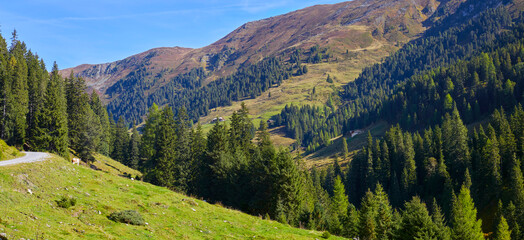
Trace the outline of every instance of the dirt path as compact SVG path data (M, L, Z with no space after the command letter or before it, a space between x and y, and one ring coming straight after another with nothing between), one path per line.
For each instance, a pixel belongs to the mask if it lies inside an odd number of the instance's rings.
M25 156L9 160L4 161L0 161L0 167L3 166L18 164L23 163L29 163L34 162L43 161L50 157L50 154L41 152L22 152L25 153Z

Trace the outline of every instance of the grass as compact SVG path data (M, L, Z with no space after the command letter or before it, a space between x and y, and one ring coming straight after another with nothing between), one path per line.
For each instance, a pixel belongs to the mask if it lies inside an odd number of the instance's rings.
M335 158L339 157L339 163L344 170L347 167L349 162L352 158L354 154L364 147L366 144L368 134L366 133L369 131L373 138L379 137L384 135L387 130L389 129L389 125L385 122L378 122L364 129L362 134L355 135L352 139L350 136L346 136L349 155L347 159L343 159L341 155L343 150L343 138L342 136L332 139L332 144L320 149L313 153L306 156L305 158L306 162L306 166L309 168L316 167L326 167L334 162Z
M7 145L4 141L0 139L0 161L13 159L19 157L24 156L25 154L20 152L19 150L14 147L10 146Z
M9 239L29 238L36 239L210 239L321 239L321 232L293 228L286 225L252 216L233 210L214 205L143 182L120 177L121 172L114 171L96 171L88 167L73 165L63 158L53 156L50 160L28 164L14 165L0 168L0 233L6 233ZM143 217L146 224L139 226L111 221L108 216L115 212L134 209ZM65 196L76 199L76 205L66 208L59 208L55 202ZM102 158L107 165L118 166L112 159Z
M109 173L116 176L127 176L135 178L140 178L142 177L142 173L123 164L108 157L101 154L96 153L94 156L96 161L91 164L94 166L98 169L104 172Z

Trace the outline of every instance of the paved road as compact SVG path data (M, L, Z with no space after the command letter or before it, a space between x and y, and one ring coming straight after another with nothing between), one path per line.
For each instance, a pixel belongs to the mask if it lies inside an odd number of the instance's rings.
M22 152L25 153L25 156L9 160L4 161L0 161L0 167L10 165L24 163L36 162L46 160L46 159L51 156L47 153L39 152Z

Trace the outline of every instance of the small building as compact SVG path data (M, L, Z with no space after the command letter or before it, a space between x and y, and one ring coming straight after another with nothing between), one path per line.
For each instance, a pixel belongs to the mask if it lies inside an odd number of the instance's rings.
M352 138L357 135L363 133L363 131L361 130L351 130L350 133L351 138Z
M219 118L216 117L212 119L211 123L216 123L217 121L222 122L223 122L226 120L222 117L217 117Z

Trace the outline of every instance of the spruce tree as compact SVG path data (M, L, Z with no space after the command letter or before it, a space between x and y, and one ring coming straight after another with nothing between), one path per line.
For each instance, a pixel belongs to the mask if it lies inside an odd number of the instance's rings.
M335 178L334 185L334 193L332 199L332 207L333 211L337 213L340 219L342 219L346 217L349 203L347 196L345 192L344 186L339 175Z
M376 221L375 221L377 214L378 205L374 200L374 196L372 192L368 190L362 200L361 206L359 214L359 238L365 240L370 240L377 239L376 227Z
M136 125L133 125L132 133L131 134L131 138L129 142L129 146L128 150L129 154L128 161L130 167L136 169L138 169L140 157L140 152L139 148L140 144L140 135L138 131L137 130Z
M431 209L431 214L433 222L434 222L437 229L437 239L446 240L450 240L451 238L451 233L450 229L446 224L444 217L440 208L435 198L434 197Z
M58 71L58 67L55 62L46 89L45 97L42 111L38 113L36 117L37 125L34 134L34 146L36 150L47 151L54 152L62 156L66 156L68 152L68 143L67 110L67 105L66 101L63 81Z
M375 228L377 239L392 239L392 232L394 223L393 216L392 208L391 208L387 194L385 193L381 184L377 184L375 189L374 198L377 205L376 226L376 230Z
M25 141L27 125L26 118L28 111L28 86L27 82L28 72L28 67L24 56L27 50L25 44L19 41L16 35L16 31L14 31L11 46L9 52L9 59L7 65L7 80L10 87L10 96L7 100L7 110L9 113L7 119L8 130L7 143L11 145L21 146Z
M157 137L161 114L160 110L159 110L157 105L154 103L149 109L149 110L144 127L142 132L143 132L141 139L140 152L140 164L143 168L151 170L155 166L152 166L152 162L150 161L156 153L157 145Z
M96 115L97 116L100 128L99 137L99 142L97 147L96 145L96 151L104 155L109 155L111 152L111 131L109 118L106 107L102 103L97 93L93 90L90 96L90 104L91 108Z
M127 159L128 155L129 137L128 130L125 121L122 116L120 117L113 130L113 150L111 154L111 157L116 160L124 164L128 164Z
M173 184L176 189L181 192L187 192L191 175L190 171L193 165L191 156L190 135L190 125L187 114L186 109L182 107L183 108L178 109L176 118L175 123L175 148L176 156L173 160L175 165L175 181Z
M49 73L45 69L45 65L42 60L39 60L37 55L33 55L31 51L29 51L26 56L28 64L28 110L26 119L27 123L27 129L26 133L27 137L26 143L31 147L34 147L35 136L38 122L37 121L37 116L41 113L45 99L45 90L49 77ZM0 76L1 79L1 73Z
M464 186L462 186L459 194L453 202L451 219L452 229L452 239L455 240L471 239L474 240L482 240L484 239L481 226L482 226L482 220L477 220L477 211L474 205L473 199L471 198L469 189Z
M147 174L147 179L153 183L173 189L175 187L176 171L175 161L174 160L176 156L176 138L174 116L170 107L165 107L162 112L158 128L158 140L156 153L152 160L154 167L152 171Z
M459 112L455 106L451 115L446 114L445 119L442 125L442 142L444 158L447 161L445 165L448 165L451 178L455 180L455 184L459 185L463 182L464 172L470 165L470 155L468 145L467 129L464 125L459 115Z
M506 220L503 216L501 216L498 224L496 229L495 236L494 240L511 240L511 230L509 230L509 227Z
M438 232L439 230L429 215L426 206L418 197L414 197L411 201L405 203L405 207L402 213L402 218L398 232L396 235L398 239L408 240L411 239L438 239Z

